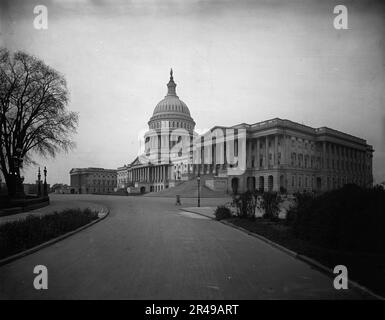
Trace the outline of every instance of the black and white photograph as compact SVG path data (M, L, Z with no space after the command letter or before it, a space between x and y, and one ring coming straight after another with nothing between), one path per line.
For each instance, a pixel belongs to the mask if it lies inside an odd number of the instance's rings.
M385 300L385 2L371 0L0 0L0 300L121 300L136 302L138 318L152 319L244 317L247 308L257 308L257 300Z

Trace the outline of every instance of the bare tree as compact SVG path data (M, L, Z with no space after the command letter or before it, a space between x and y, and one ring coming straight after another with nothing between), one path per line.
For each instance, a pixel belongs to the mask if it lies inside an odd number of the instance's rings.
M69 95L64 76L52 68L48 66L41 60L26 53L18 51L12 54L5 48L0 48L0 167L6 182L9 196L16 197L23 195L22 179L20 175L20 168L23 162L28 164L33 163L32 156L35 154L54 157L61 150L67 151L74 146L71 135L76 132L78 121L78 115L66 109L69 99Z

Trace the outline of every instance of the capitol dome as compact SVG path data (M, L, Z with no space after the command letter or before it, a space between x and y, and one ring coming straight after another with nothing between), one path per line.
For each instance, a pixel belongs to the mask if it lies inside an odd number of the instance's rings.
M153 116L162 113L169 112L173 112L182 113L187 115L190 116L190 112L186 104L176 96L167 95L164 99L159 102L154 110Z
M154 110L153 114L148 124L150 129L158 129L163 127L176 128L183 128L193 132L195 125L195 123L190 114L190 112L187 106L176 94L176 84L173 79L173 72L171 68L170 75L170 80L168 84L167 83L168 90L167 94L164 99L159 102L156 106Z

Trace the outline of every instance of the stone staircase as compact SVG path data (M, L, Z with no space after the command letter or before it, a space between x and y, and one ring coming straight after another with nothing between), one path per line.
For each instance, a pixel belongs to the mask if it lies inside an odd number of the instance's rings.
M197 179L185 181L174 187L170 188L157 192L148 193L143 196L147 197L170 197L174 198L179 195L183 198L198 198L198 190ZM220 191L215 191L211 190L205 186L201 183L201 198L214 198L231 197L227 193Z

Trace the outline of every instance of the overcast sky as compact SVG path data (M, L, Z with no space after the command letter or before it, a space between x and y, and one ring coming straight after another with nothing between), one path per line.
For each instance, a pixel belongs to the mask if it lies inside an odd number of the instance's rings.
M157 103L165 96L170 67L173 67L178 96L187 104L199 130L218 125L232 125L243 122L254 123L276 117L288 119L314 127L327 126L366 139L374 148L374 176L377 183L385 179L385 96L384 6L372 1L290 1L286 0L244 1L147 0L115 1L100 0L40 1L1 0L1 24L0 45L12 50L24 50L37 56L65 75L71 95L69 109L78 112L80 118L78 132L74 139L78 145L72 152L59 154L55 160L35 158L41 166L47 165L49 183L69 183L69 170L74 167L93 167L116 168L133 160L139 148L138 135L143 133ZM333 7L343 3L348 9L348 30L336 30L333 26ZM37 30L33 28L34 6L42 4L48 7L48 30ZM25 169L26 182L33 182L36 178L37 167Z

